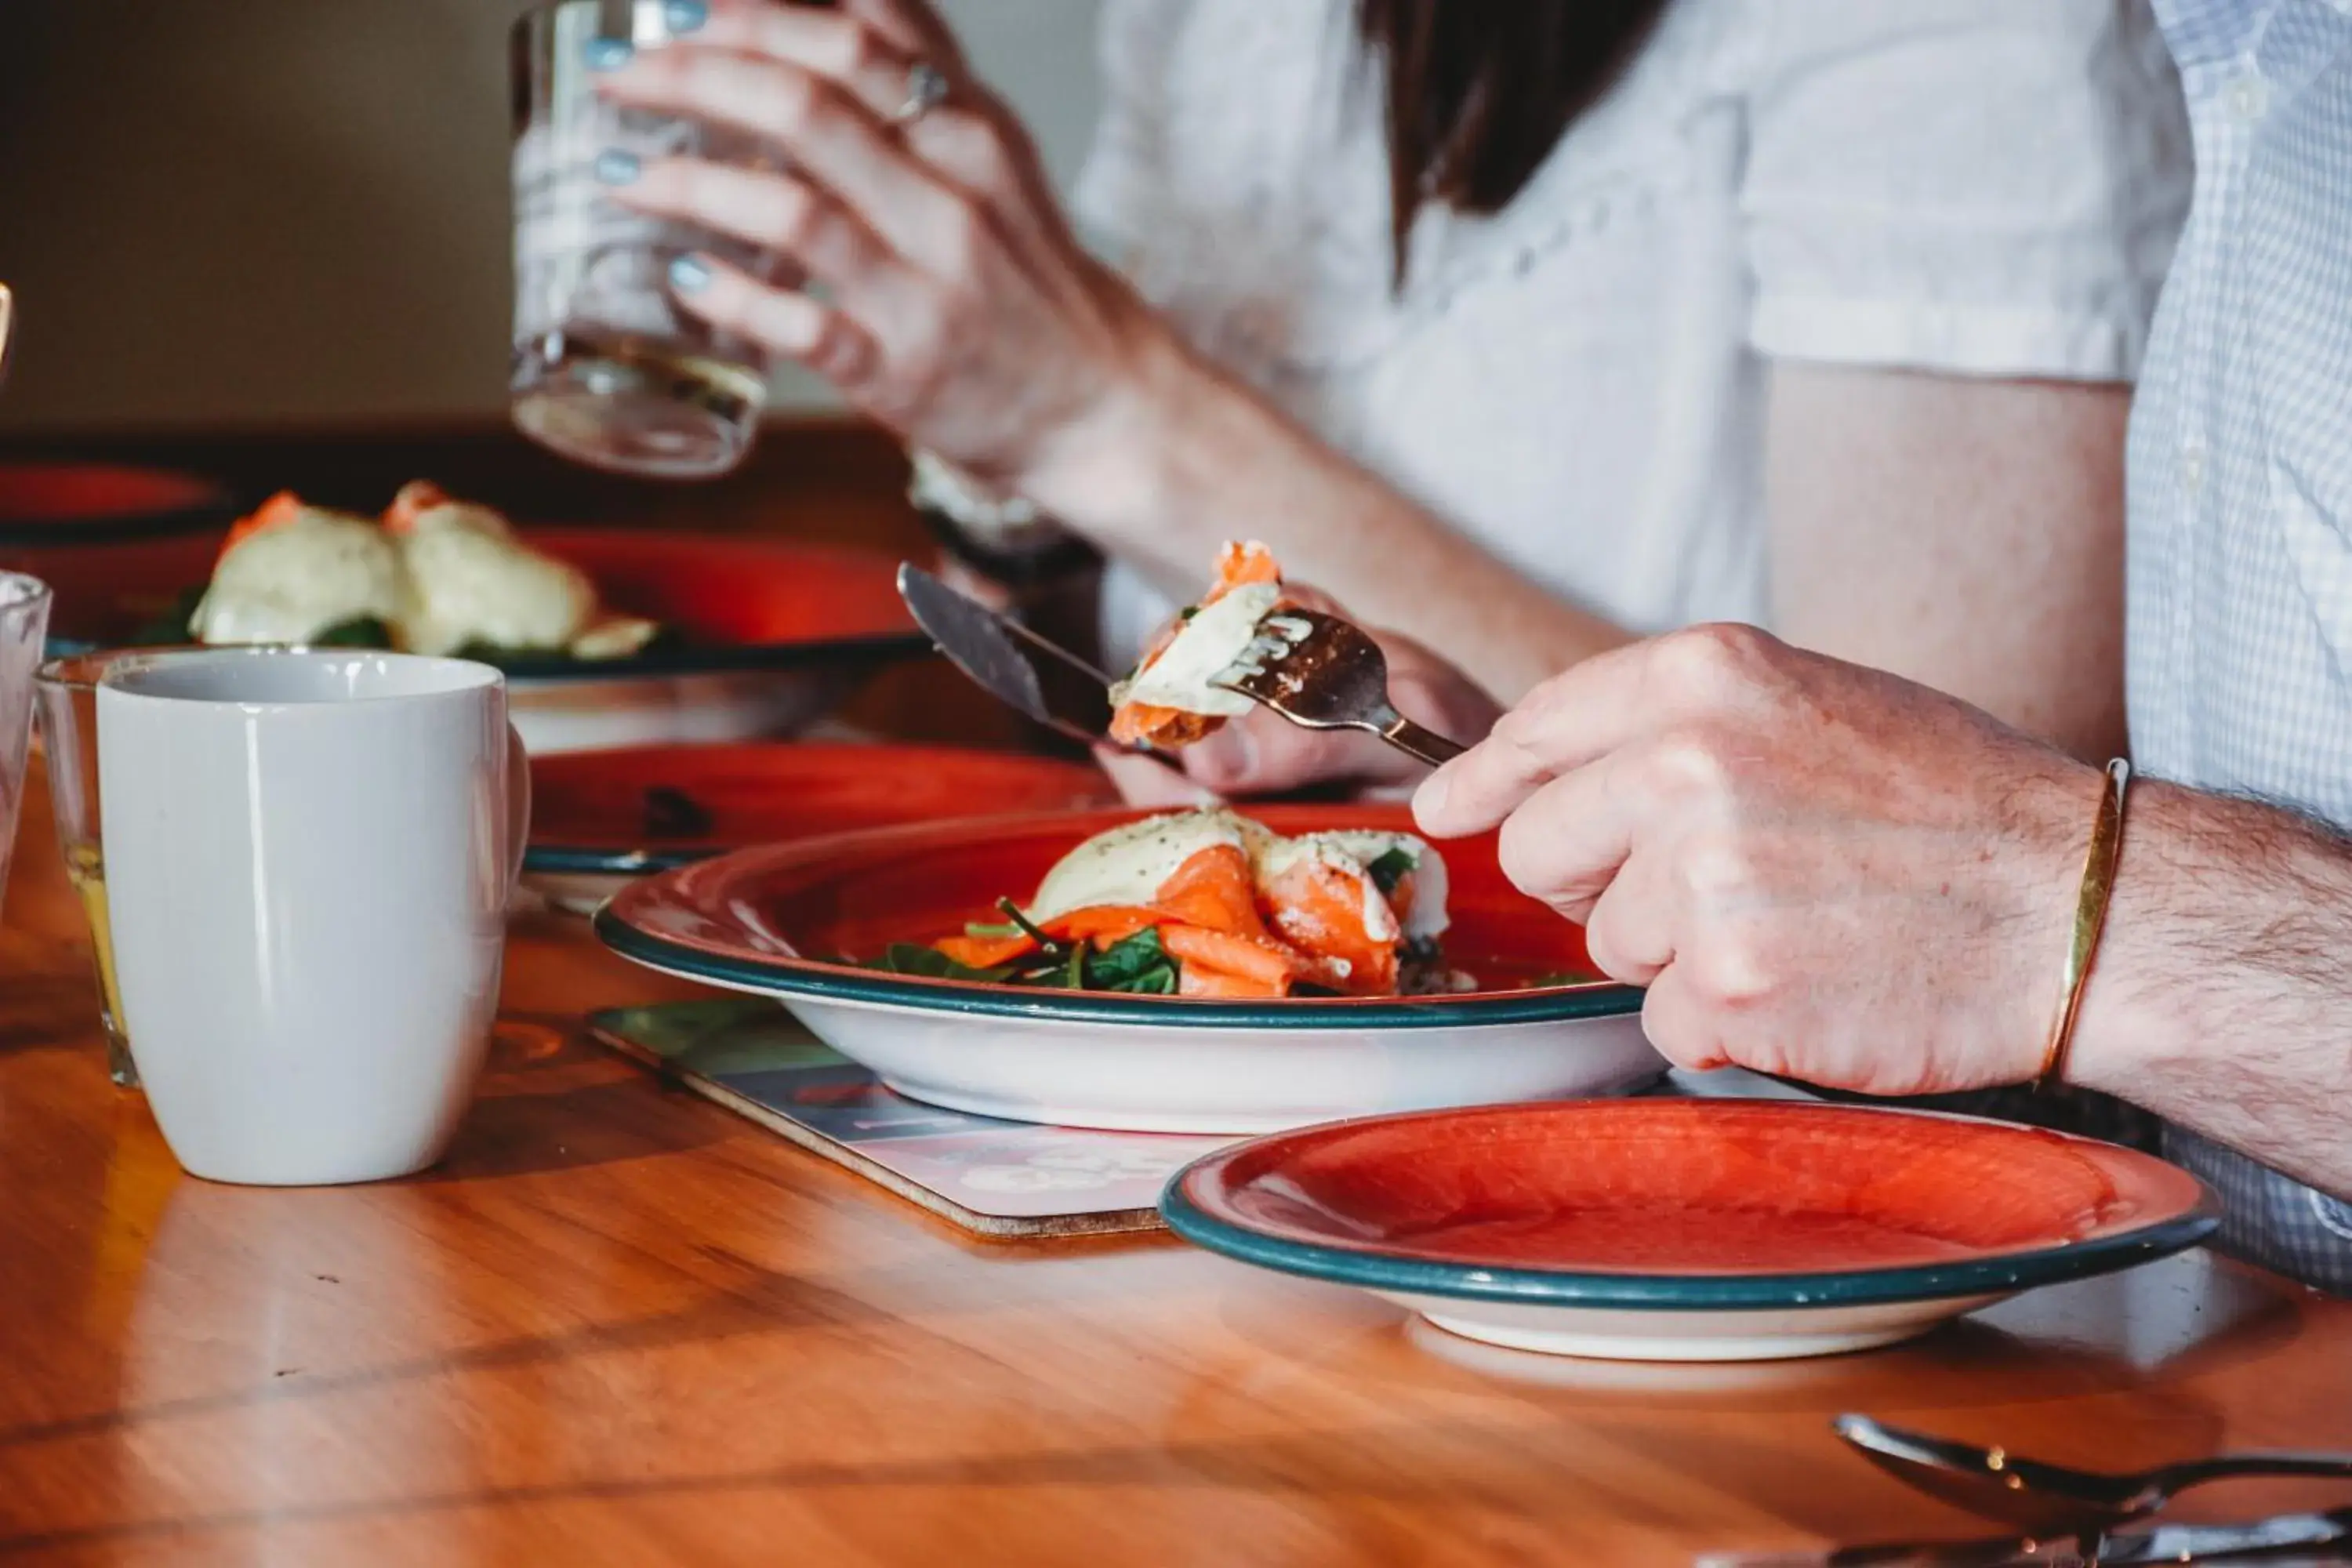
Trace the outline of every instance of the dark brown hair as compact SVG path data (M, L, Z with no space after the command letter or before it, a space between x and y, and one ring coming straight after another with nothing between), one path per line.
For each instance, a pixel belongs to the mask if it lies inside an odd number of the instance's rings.
M1363 43L1383 66L1396 277L1402 283L1411 231L1423 204L1434 200L1471 214L1496 214L1519 194L1575 119L1607 91L1653 28L1666 0L1357 0Z

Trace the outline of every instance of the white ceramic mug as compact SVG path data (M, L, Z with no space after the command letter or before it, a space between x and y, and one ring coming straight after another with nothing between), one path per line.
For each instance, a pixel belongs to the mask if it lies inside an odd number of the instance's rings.
M527 837L530 774L508 721L503 677L484 664L373 652L182 655L108 670L98 691L100 777L110 917L122 1005L151 1106L176 1158L196 1176L260 1185L322 1184L392 1178L430 1166L446 1148L477 1079L498 1005L507 906Z

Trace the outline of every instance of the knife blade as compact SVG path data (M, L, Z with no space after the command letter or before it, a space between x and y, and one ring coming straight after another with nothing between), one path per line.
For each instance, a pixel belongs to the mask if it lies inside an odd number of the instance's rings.
M915 622L945 657L982 689L1035 722L1089 747L1107 746L1170 761L1168 754L1157 748L1114 741L1053 710L1031 650L1055 659L1108 693L1111 678L1075 654L951 587L929 573L903 562L897 574L899 595Z
M2087 1556L2073 1537L2048 1543L2026 1538L1996 1538L1980 1541L1852 1546L1819 1551L1702 1554L1696 1568L2013 1568L2039 1565L2065 1568L2095 1563L2105 1568L2158 1563L2221 1564L2261 1563L2273 1567L2352 1562L2352 1508L2320 1513L2288 1514L2240 1525L2166 1524L2143 1531L2107 1534L2095 1556Z

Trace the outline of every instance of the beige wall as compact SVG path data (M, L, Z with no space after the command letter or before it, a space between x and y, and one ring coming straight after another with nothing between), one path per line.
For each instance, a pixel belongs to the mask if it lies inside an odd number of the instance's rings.
M18 288L24 336L0 408L0 427L64 431L123 426L443 418L496 413L502 407L509 306L506 31L516 0L35 0L0 11L0 278ZM1083 148L1095 109L1092 0L947 0L980 67L1020 103L1066 180ZM798 383L783 388L796 401L823 394Z

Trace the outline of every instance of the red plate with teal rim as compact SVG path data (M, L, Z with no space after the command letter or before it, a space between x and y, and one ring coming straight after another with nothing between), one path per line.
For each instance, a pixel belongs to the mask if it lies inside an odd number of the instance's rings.
M0 547L47 547L216 531L238 515L236 498L221 484L201 476L170 470L75 461L0 461Z
M515 659L505 666L511 677L532 682L614 679L753 670L857 668L928 652L895 592L896 560L876 553L784 541L608 529L523 529L529 542L586 571L610 608L658 621L678 633L677 645L614 660ZM207 582L222 536L210 532L100 548L72 548L44 554L40 573L57 594L51 637L53 651L67 652L157 639L152 625L191 588Z
M1592 969L1579 928L1516 889L1500 872L1492 834L1439 846L1451 879L1446 960L1482 983L1475 993L1409 997L1207 1001L1164 996L1062 992L879 973L842 960L878 954L893 942L927 943L993 918L999 898L1026 900L1056 861L1089 837L1151 813L1119 809L925 824L749 849L646 880L624 890L598 918L598 933L620 952L652 965L751 989L1024 1016L1163 1017L1175 1011L1200 1027L1339 1015L1407 1026L1477 1016L1499 1019L1566 1017L1638 1011L1640 992L1607 982ZM1412 831L1411 814L1401 805L1305 805L1246 807L1246 815L1286 836L1349 826ZM1566 974L1574 982L1537 986L1535 981Z
M1576 927L1511 888L1496 863L1492 836L1440 846L1451 880L1446 960L1483 982L1477 993L1375 999L1213 1000L1034 988L900 974L856 965L897 942L926 943L994 913L998 898L1030 899L1047 869L1085 838L1147 814L1118 809L925 824L750 849L642 879L621 889L594 917L597 934L620 953L658 970L781 1000L819 1037L906 1096L982 1115L1090 1128L1188 1133L1253 1133L1381 1111L1612 1092L1656 1079L1665 1066L1642 1035L1639 992L1596 977ZM1250 808L1248 814L1284 835L1345 827L1410 828L1402 806L1296 805Z
M1161 1205L1171 1229L1208 1249L1266 1268L1370 1289L1469 1337L1529 1349L1638 1359L1752 1359L1862 1348L1902 1339L2015 1290L2129 1267L2196 1245L2219 1224L2214 1199L2194 1176L2145 1153L2055 1132L1945 1115L1811 1102L1650 1099L1499 1107L1371 1119L1254 1140L1195 1162L1170 1183Z
M543 873L636 875L682 866L751 845L930 820L1110 805L1117 793L1094 766L1015 753L910 745L754 742L731 744L654 746L534 757L532 831L525 869Z

